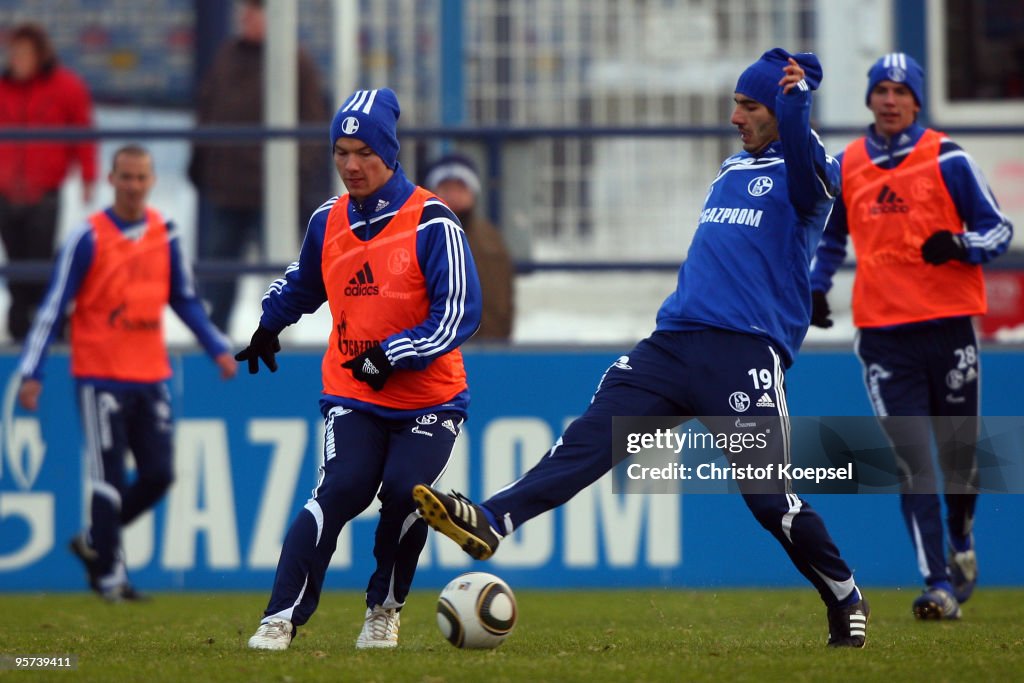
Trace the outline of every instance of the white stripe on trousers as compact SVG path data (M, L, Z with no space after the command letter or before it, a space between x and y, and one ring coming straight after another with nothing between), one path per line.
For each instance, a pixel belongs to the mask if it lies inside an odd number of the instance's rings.
M112 430L110 424L110 414L117 406L116 401L110 394L102 393L97 396L95 387L86 384L80 391L80 399L82 407L83 425L86 435L86 445L85 454L87 479L92 493L87 491L86 500L90 499L92 495L100 495L109 500L119 511L122 503L120 492L106 480L103 459L103 450L110 448L113 444Z
M783 447L783 465L791 463L791 426L784 386L784 369L780 358L775 350L769 344L768 348L773 360L773 371L775 399L780 419L780 429L782 433ZM791 493L791 482L787 481L786 486L787 493Z
M785 395L784 382L784 372L781 360L773 348L769 346L769 350L773 358L776 402L778 407L784 443L784 459L783 464L788 464L791 460L791 422ZM787 489L786 496L789 508L781 523L782 529L788 541L793 544L791 533L793 523L804 505L798 495L791 491L791 482L787 482ZM837 581L825 575L816 567L808 562L808 566L814 571L829 588L838 601L843 600L851 594L855 587L853 576L843 581Z

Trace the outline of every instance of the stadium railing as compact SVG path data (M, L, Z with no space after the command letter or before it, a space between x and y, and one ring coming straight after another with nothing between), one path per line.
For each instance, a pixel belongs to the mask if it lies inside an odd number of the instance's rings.
M735 130L728 126L680 126L658 127L619 126L579 127L541 127L519 128L496 126L470 127L437 127L408 127L400 132L400 139L420 141L472 142L483 146L486 158L484 172L490 182L486 205L491 218L497 221L501 213L500 171L505 147L509 142L539 139L596 138L723 138L735 136ZM307 125L290 128L233 125L183 128L116 127L100 128L42 128L36 127L0 128L0 143L120 139L155 141L178 140L214 142L323 139L323 125ZM672 271L679 267L679 261L623 261L604 259L591 261L531 260L516 261L517 273L553 271L576 272L623 271ZM229 279L251 274L270 275L282 272L287 263L238 263L218 261L195 261L194 268L196 277L202 280ZM0 264L0 278L23 281L46 281L50 274L53 264L44 260ZM941 130L954 137L981 136L1024 137L1024 126L944 126ZM1024 251L1012 250L1006 256L985 266L989 270L1024 271ZM856 136L862 134L863 126L851 127L821 127L816 129L821 136ZM852 268L852 263L845 263L842 268Z

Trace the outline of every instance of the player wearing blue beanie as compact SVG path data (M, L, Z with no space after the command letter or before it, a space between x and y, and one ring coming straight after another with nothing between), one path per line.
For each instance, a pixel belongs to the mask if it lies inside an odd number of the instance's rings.
M390 169L394 169L400 147L395 129L401 112L396 94L389 88L369 90L358 90L350 96L335 114L330 127L330 139L332 151L338 138L347 137L356 138L362 141L378 155Z
M447 465L469 407L470 397L460 347L480 326L482 296L476 266L459 218L436 195L410 181L399 162L396 129L401 107L393 90L358 90L345 100L332 120L329 133L334 167L347 192L329 198L311 215L298 258L268 290L262 301L263 314L248 346L234 357L256 374L261 363L276 372L280 332L327 303L332 320L322 366L321 411L324 417L323 457L312 496L294 518L284 541L265 614L247 647L279 651L290 647L297 629L307 623L318 607L328 568L343 528L376 498L381 502L372 555L377 564L366 586L364 623L354 645L358 649L398 647L400 618L427 535L427 525L416 518L408 490L419 480L435 481Z
M868 83L865 95L865 103L870 104L870 96L875 87L881 82L886 80L905 85L911 91L919 108L923 108L925 104L924 87L924 70L914 58L904 53L891 53L885 55L877 60L868 71Z
M716 424L729 431L776 420L766 449L749 449L735 458L735 463L762 456L775 463L790 462L785 370L791 365L808 327L811 309L809 262L840 187L839 167L810 126L811 91L821 82L822 68L814 54L794 54L778 48L765 53L738 78L730 121L738 131L743 151L726 158L709 188L687 256L679 270L676 289L667 297L657 315L657 329L609 367L584 413L572 423L535 467L479 505L459 494L446 494L423 482L411 492L428 524L453 539L474 558L487 559L505 537L536 516L563 504L610 470L625 454L614 444L614 416L700 416L711 431ZM866 641L869 607L820 516L782 481L739 484L744 502L761 525L781 544L797 569L814 585L827 609L828 646L860 648Z
M911 604L915 617L928 620L961 619L961 604L971 597L979 576L973 530L978 494L977 422L981 379L977 342L972 317L987 312L983 265L1007 251L1014 230L1007 216L1002 213L978 166L958 144L942 133L922 126L917 118L925 102L923 69L905 53L889 53L878 59L868 71L866 103L874 119L864 136L853 141L836 158L841 167L843 192L834 204L812 267L812 324L825 328L832 325L827 294L851 239L857 256L851 309L858 334L856 347L872 406L890 440L901 475L901 510L926 589ZM933 457L933 440L938 454L938 469Z
M823 74L819 59L812 53L798 53L792 54L781 48L774 48L766 52L740 75L735 88L735 92L744 94L762 104L774 113L782 69L787 65L790 58L794 59L803 70L806 89L816 90L820 84Z

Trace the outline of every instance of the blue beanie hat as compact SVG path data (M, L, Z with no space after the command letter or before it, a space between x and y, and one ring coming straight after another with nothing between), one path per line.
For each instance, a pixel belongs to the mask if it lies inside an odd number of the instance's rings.
M783 69L788 63L789 58L794 58L805 72L804 79L811 91L817 89L824 75L818 58L812 53L798 53L792 54L781 48L774 48L766 52L740 75L734 92L745 95L762 104L774 113L776 97L780 90L779 82L785 75Z
M924 70L914 58L904 53L890 53L877 60L868 71L868 85L865 98L866 105L870 103L870 95L874 88L882 81L890 81L906 85L912 93L919 107L924 107Z
M349 97L334 116L330 128L330 138L332 151L339 137L349 137L359 139L372 149L384 162L390 168L395 168L399 147L396 131L397 121L400 115L400 108L396 94L389 88L370 90L358 90Z

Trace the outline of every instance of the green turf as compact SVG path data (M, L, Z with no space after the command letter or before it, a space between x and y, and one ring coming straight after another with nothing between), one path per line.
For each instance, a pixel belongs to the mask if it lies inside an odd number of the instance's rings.
M257 625L266 595L237 593L165 593L144 604L106 605L90 594L0 595L0 654L78 655L76 672L0 673L0 678L15 680L172 681L480 681L488 683L507 681L673 681L693 680L808 681L1010 681L1024 677L1024 589L981 589L964 608L965 618L957 623L916 623L909 612L914 593L879 589L866 591L872 606L867 649L835 651L824 646L827 630L823 608L812 590L728 591L519 591L520 619L515 631L499 649L491 651L457 651L441 638L434 619L435 591L414 593L402 615L401 644L396 651L356 651L352 646L362 622L362 596L354 593L327 593L319 610L287 652L257 652L246 649L246 641Z

